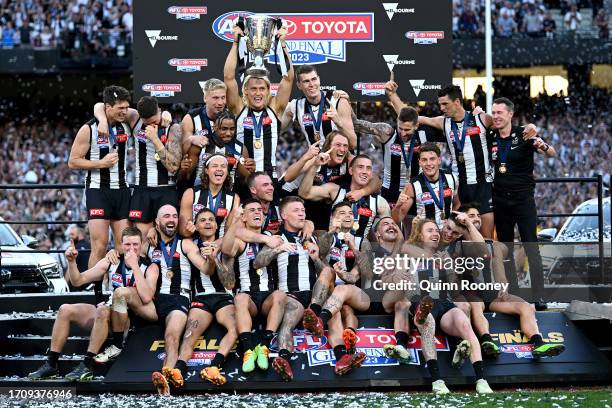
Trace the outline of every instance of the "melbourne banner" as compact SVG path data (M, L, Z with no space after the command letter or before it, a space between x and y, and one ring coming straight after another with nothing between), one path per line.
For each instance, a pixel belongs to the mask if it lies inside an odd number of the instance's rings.
M451 3L447 0L436 0L425 2L414 0L401 0L397 2L338 0L332 2L319 0L299 2L228 0L222 2L173 0L146 1L134 0L134 89L136 98L146 95L153 95L168 103L196 103L202 101L201 82L212 77L222 79L224 63L233 41L232 28L238 17L254 14L263 14L282 19L287 28L287 47L293 66L308 64L316 65L323 90L340 89L348 92L352 100L379 100L384 98L384 85L392 72L401 87L399 91L402 98L412 101L436 101L437 90L451 82L452 61L451 56ZM264 58L272 80L276 85L281 79L275 67L274 51L270 51Z

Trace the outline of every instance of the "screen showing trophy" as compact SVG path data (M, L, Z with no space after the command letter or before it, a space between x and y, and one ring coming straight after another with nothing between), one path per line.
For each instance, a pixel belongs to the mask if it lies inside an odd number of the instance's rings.
M268 76L274 93L282 76L287 73L289 62L295 67L306 64L315 65L323 80L321 87L325 90L344 90L353 101L384 100L384 85L392 73L398 82L406 84L403 97L409 101L435 101L437 93L444 85L451 82L452 60L451 2L439 0L428 2L405 0L395 3L384 3L377 0L353 1L349 0L296 2L255 2L243 0L230 0L200 4L161 0L153 3L135 0L134 13L134 82L135 98L145 95L153 95L169 103L196 103L202 100L200 83L210 78L221 78L228 53L236 41L238 64L236 78L242 79L247 75ZM282 32L284 42L278 41ZM235 35L236 25L240 34Z

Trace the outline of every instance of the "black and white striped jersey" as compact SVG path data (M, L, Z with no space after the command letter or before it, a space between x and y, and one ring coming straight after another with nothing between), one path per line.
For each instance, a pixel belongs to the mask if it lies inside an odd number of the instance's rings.
M256 171L265 171L272 179L277 180L277 169L276 155L278 140L280 134L281 122L277 117L274 111L268 107L261 111L255 111L245 106L237 118L237 140L244 145L248 152L250 158L254 159L256 166Z
M208 189L202 191L201 186L197 186L192 190L194 191L193 212L192 216L194 220L198 212L204 208L208 208L215 214L217 225L217 231L215 235L215 238L223 237L227 220L234 206L234 193L221 189L217 195L213 196Z
M312 105L307 101L306 97L295 99L290 102L292 110L295 114L303 134L309 146L320 140L320 148L324 145L326 137L331 131L338 130L330 117L327 116L326 111L330 105L326 100L326 94L321 90L321 99L319 104ZM337 111L339 100L333 97L329 100Z
M244 250L234 260L234 270L236 278L236 292L264 292L274 290L273 280L270 271L271 267L264 267L257 269L253 268L253 263L262 246L261 244L253 243L245 243Z
M412 184L415 196L414 201L416 208L417 215L435 221L439 228L442 228L443 220L449 217L452 211L452 204L454 195L457 188L456 180L453 174L445 173L440 171L440 177L435 182L429 182L423 172L413 179ZM442 190L442 197L440 200L440 190Z
M175 175L169 173L161 161L155 160L155 148L152 142L147 139L144 125L142 119L139 119L134 128L133 132L135 140L135 146L136 160L135 165L136 181L136 185L142 187L154 187L176 185ZM172 125L165 128L158 127L158 137L164 145L167 143L169 130Z
M95 118L86 123L90 129L90 144L85 158L89 160L102 160L105 156L114 151L119 155L119 161L109 168L93 169L88 170L85 183L87 188L92 189L119 189L128 187L126 173L126 169L128 146L128 142L132 134L129 125L125 123L118 123L113 125L109 125L109 136L101 136L98 132L98 122Z
M164 243L158 233L158 245L154 247L150 246L147 253L151 262L158 263L160 270L158 280L156 294L172 294L181 295L190 298L191 290L191 265L187 257L182 250L182 239L176 237L168 243Z

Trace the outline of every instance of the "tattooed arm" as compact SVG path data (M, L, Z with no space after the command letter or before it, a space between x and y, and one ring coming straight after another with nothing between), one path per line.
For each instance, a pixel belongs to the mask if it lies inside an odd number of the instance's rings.
M356 266L349 271L348 271L338 268L334 268L335 271L338 276L345 282L349 284L353 284L357 282L359 279L360 274L357 266ZM333 265L338 265L338 263L337 263Z
M383 122L375 123L363 120L357 118L353 112L352 116L353 124L355 132L370 134L374 136L379 143L383 144L387 142L393 134L394 130L392 126L388 124Z
M225 288L230 290L234 289L236 277L233 268L234 261L234 257L229 256L225 255L221 255L221 257L215 257L215 262L217 270L217 273L221 282Z
M334 237L334 232L325 232L319 237L318 241L319 251L319 255L325 264L328 264L327 259L326 261L328 255L331 248Z
M256 258L253 263L253 268L257 269L268 266L281 252L290 252L295 249L295 244L285 243L275 248L270 248L269 246L265 245L263 249L257 254Z
M179 124L173 124L170 128L168 134L168 140L165 146L157 136L157 126L153 125L147 126L147 137L154 145L156 153L158 154L161 162L171 174L175 174L179 168L182 155L181 143L182 139L182 132Z
M362 279L362 288L369 288L371 285L373 277L373 252L369 240L364 238L361 244L361 248L355 253L356 259L356 267Z

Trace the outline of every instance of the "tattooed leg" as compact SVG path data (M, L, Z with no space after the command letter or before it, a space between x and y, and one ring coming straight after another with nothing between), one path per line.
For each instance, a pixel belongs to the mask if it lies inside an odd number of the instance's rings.
M421 335L422 353L426 362L433 359L437 359L436 347L435 340L435 321L432 315L429 314L424 324L422 325L415 324Z
M314 285L311 303L319 305L323 305L325 301L329 295L331 287L331 283L328 274L324 272L318 278ZM324 271L328 270L328 268L325 268Z
M286 305L282 323L279 330L278 338L279 350L285 349L291 352L293 351L293 330L302 318L304 310L303 306L296 300L290 297L289 297Z
M194 308L190 310L186 327L179 353L179 359L180 359L186 362L191 358L194 347L199 338L212 322L213 318L212 314L203 310Z

